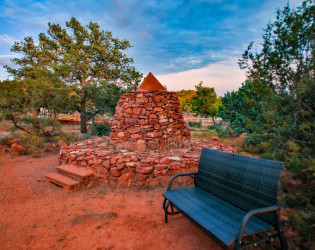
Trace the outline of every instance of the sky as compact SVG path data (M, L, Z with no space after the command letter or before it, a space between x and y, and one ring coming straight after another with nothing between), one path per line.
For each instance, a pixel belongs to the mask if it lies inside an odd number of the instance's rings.
M292 8L301 5L303 0L144 0L38 0L0 0L0 81L9 77L2 65L12 65L11 59L20 56L9 51L15 41L21 41L24 37L31 36L36 39L39 33L47 31L48 22L57 23L64 27L66 21L75 16L83 25L87 25L90 21L98 23L103 30L111 31L114 37L129 40L133 46L126 52L128 56L133 58L135 68L146 76L151 71L159 81L171 91L176 91L184 89L193 89L202 80L205 86L214 87L218 95L222 96L228 91L237 90L245 79L245 71L240 69L237 63L250 42L254 41L257 51L262 40L263 30L269 21L275 20L275 13L278 8L282 9L288 2Z

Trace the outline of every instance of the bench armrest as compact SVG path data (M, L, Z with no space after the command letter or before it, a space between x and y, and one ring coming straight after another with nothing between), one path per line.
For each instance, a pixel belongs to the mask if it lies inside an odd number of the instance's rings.
M241 242L244 232L245 229L247 224L251 217L257 214L260 214L270 212L276 212L284 208L280 206L271 206L269 207L261 208L252 210L247 213L244 217L242 221L242 224L239 230L238 237L236 242L236 246L237 245L241 244ZM237 247L236 249L238 249Z
M194 175L194 182L196 182L196 174L197 176L198 172L191 172L189 173L183 173L174 175L171 179L167 188L167 191L170 191L173 180L178 177L183 176L187 176Z

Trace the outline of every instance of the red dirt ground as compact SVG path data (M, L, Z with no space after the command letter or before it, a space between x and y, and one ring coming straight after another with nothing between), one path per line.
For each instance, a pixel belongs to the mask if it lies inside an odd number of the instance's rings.
M54 172L58 162L58 155L52 155L41 158L33 158L29 156L19 156L13 158L9 155L0 155L0 249L138 249L221 249L216 244L194 225L181 215L169 217L169 223L165 225L162 205L163 199L162 194L167 188L155 188L141 189L133 188L127 189L104 186L100 186L68 193L57 187L44 183L44 174Z

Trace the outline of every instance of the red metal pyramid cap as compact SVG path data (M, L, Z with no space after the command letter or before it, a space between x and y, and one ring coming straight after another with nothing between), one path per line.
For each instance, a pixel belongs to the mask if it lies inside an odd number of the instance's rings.
M166 91L166 90L160 82L156 79L154 75L150 72L141 84L137 90L138 91Z

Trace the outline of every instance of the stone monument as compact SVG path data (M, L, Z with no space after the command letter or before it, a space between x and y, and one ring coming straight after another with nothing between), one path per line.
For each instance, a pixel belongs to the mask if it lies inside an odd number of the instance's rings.
M121 97L116 108L110 136L111 140L111 144L119 147L131 149L155 149L172 147L176 147L187 143L191 136L190 132L183 118L181 107L176 92L168 92L156 78L150 72L137 90L128 92Z

